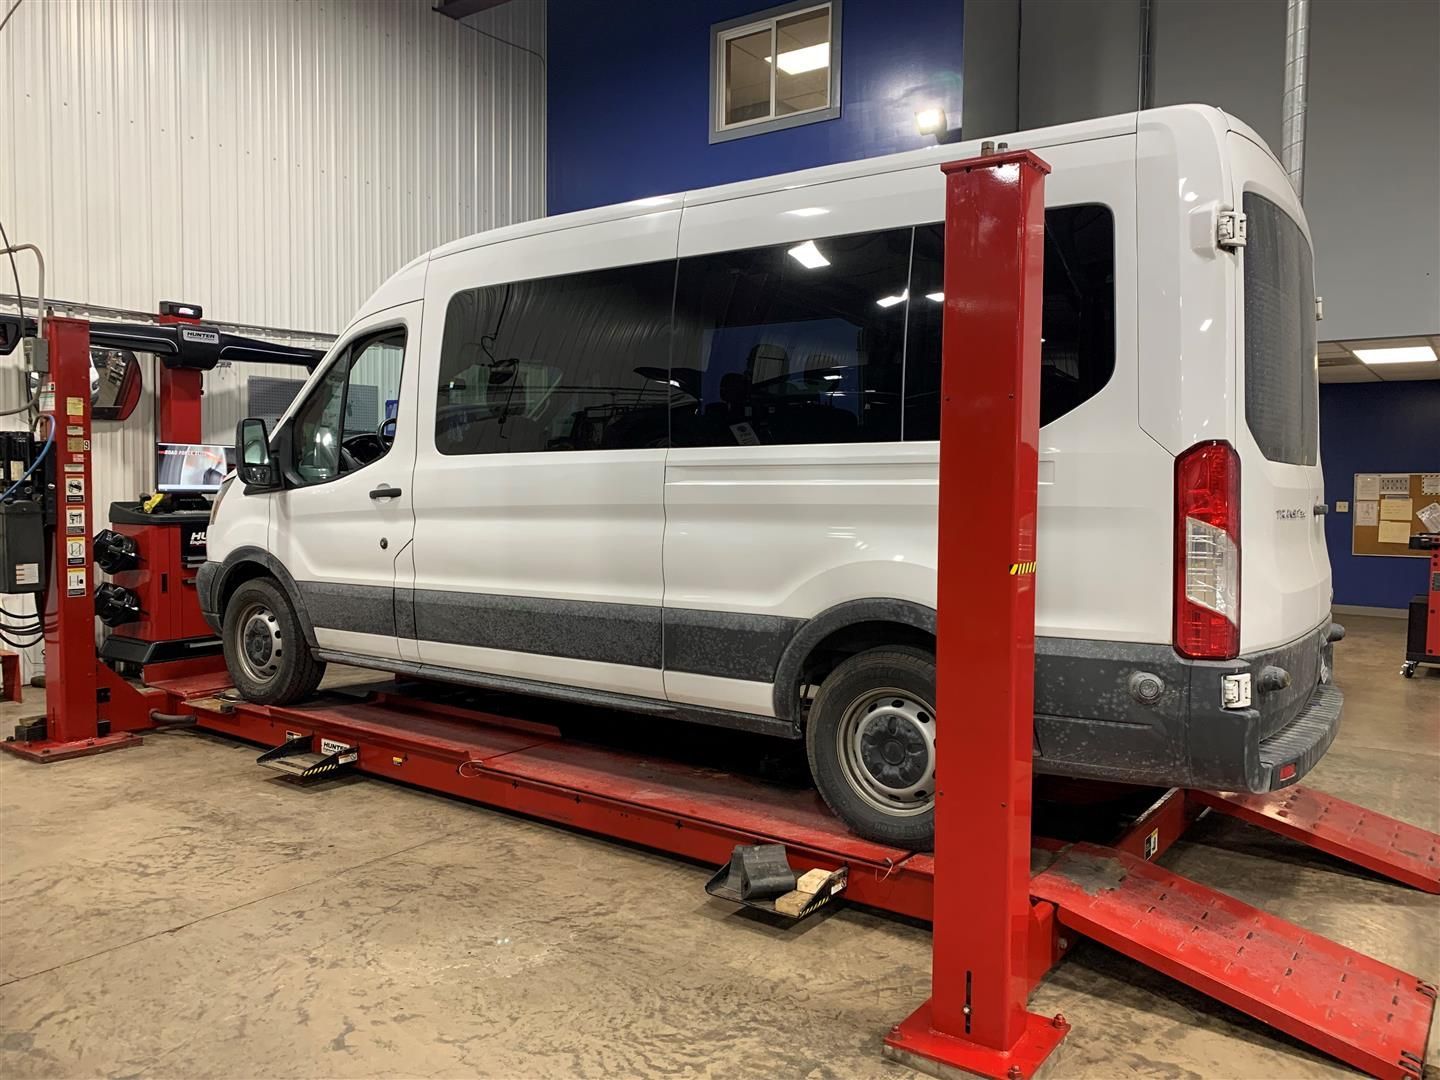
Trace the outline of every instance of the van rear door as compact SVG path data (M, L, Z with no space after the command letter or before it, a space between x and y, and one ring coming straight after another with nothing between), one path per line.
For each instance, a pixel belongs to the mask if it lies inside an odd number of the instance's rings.
M1312 247L1304 216L1291 185L1275 160L1257 143L1234 130L1227 135L1232 166L1234 206L1245 214L1248 234L1237 282L1235 433L1241 468L1241 652L1246 654L1296 641L1329 619L1331 599L1331 578L1322 517L1324 498L1319 454L1317 333Z

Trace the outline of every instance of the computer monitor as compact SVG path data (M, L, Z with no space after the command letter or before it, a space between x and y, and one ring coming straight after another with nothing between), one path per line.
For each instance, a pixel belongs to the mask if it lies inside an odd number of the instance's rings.
M159 443L157 447L156 491L168 493L207 493L217 491L225 475L234 468L234 449L230 445Z

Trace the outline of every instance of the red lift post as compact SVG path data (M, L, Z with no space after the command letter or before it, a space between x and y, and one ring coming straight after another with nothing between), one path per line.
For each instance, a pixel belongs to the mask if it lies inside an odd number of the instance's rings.
M115 680L109 671L98 671L95 656L94 588L91 544L94 491L90 463L92 442L88 322L52 316L45 321L50 345L50 370L44 381L40 409L53 426L55 526L44 622L46 668L54 674L47 682L45 740L33 742L5 742L3 748L34 761L53 761L139 745L143 740L129 731L112 729L102 736L97 692ZM125 683L121 692L133 692Z
M1044 241L1044 178L1050 167L1031 152L1019 151L946 164L944 299L937 581L937 712L963 740L944 738L937 765L932 997L886 1038L887 1054L927 1071L949 1068L999 1080L1032 1076L1069 1031L1062 1017L1044 1018L1027 1011L1033 751L1034 635L1040 356ZM976 530L970 507L984 506L992 525ZM944 497L964 488L969 498Z

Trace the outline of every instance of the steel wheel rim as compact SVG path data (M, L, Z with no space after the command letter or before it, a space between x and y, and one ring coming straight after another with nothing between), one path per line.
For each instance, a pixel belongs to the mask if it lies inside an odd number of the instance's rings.
M257 601L246 604L236 621L238 639L235 644L236 657L246 676L258 683L267 683L278 675L283 654L283 637L277 617L266 605Z
M852 790L870 806L890 816L909 817L923 815L933 807L935 783L935 718L933 708L917 695L891 687L872 690L855 699L846 710L839 724L837 744L841 767Z

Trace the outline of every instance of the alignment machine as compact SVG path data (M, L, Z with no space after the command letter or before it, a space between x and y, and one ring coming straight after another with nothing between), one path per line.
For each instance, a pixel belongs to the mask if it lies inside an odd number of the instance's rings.
M1028 993L1065 954L1068 937L1084 933L1375 1077L1420 1080L1437 989L1421 980L1155 865L1155 861L1205 812L1235 816L1416 888L1440 893L1440 836L1300 785L1264 796L1146 790L1118 785L1041 783L1032 778L1034 577L1014 570L1034 560L1044 162L1022 151L947 164L939 602L940 702L943 715L966 716L962 740L946 740L941 756L934 855L857 840L829 815L815 793L568 739L553 725L458 705L458 692L396 681L283 709L237 701L215 657L144 664L144 685L133 685L96 660L89 580L49 573L46 618L47 665L53 673L46 738L0 744L33 761L46 761L138 743L140 731L182 721L271 748L260 757L300 776L326 776L344 768L385 777L718 866L741 844L782 844L793 869L846 870L844 895L864 905L933 921L933 996L885 1037L886 1054L930 1072L1025 1080L1042 1072L1070 1029L1066 1020L1027 1012ZM50 318L54 420L89 433L86 323ZM981 478L989 501L1006 509L988 530L947 528L958 469L973 459L998 463ZM89 477L87 453L67 447L54 452L53 475ZM980 632L953 617L978 599L999 621ZM961 702L959 686L984 685L991 694ZM63 532L50 553L52 568L65 566ZM959 342L969 343L971 364L959 363Z

